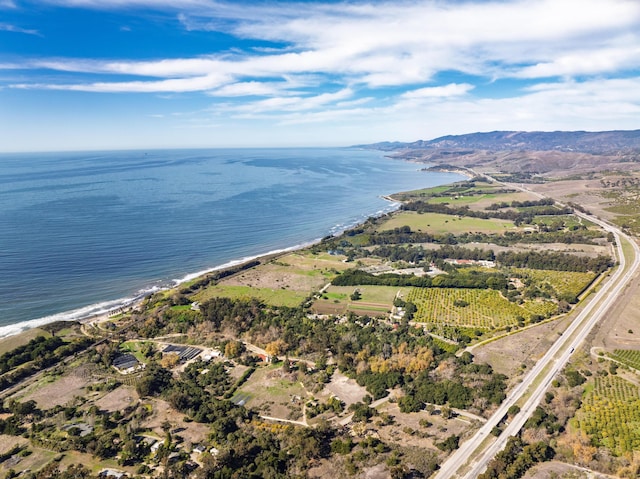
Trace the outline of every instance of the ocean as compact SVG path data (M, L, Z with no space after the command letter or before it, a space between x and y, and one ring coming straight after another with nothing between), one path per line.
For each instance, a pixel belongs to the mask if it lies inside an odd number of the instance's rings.
M355 225L370 216L390 211L399 206L380 198L391 193L453 182L463 178L458 174L420 171L422 165L385 158L382 152L353 149L308 149L226 149L0 154L0 338L50 321L80 319L124 305L154 290L175 285L198 274L268 253L302 246Z

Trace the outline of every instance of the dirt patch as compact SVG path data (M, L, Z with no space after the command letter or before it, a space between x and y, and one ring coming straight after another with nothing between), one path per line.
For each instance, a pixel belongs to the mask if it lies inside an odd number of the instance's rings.
M20 437L12 436L8 435L0 434L0 454L4 454L11 450L14 446L25 444L29 442L27 439Z
M282 288L306 292L319 289L330 281L337 271L347 269L350 265L343 262L343 257L318 257L302 253L293 253L278 258L267 263L243 272L223 281L223 284L275 289Z
M549 348L559 337L562 332L569 326L571 319L566 317L565 318L538 325L480 346L473 348L472 352L476 362L490 364L497 373L505 374L512 379L522 375L525 370L522 365L529 368L546 353Z
M554 477L560 479L566 478L569 479L607 479L613 477L578 467L556 461L551 461L553 462L542 463L529 470L523 477L523 479L546 479Z
M182 438L187 445L200 443L206 440L210 432L210 426L194 422L185 422L183 415L177 412L165 401L155 399L147 402L152 410L152 415L143 422L142 427L151 430L154 435L159 438L165 438L165 433L162 428L163 425L167 420L171 426L171 430Z
M602 347L609 351L616 349L640 349L640 278L635 277L616 302L614 307L609 311L598 329L593 342L593 346Z
M71 402L76 397L82 397L86 395L85 387L92 382L89 378L82 377L72 373L61 377L55 381L42 386L43 380L37 382L34 389L22 397L21 401L35 400L40 409L49 409L59 405L64 405Z
M414 413L401 413L397 404L388 402L378 408L380 412L389 414L393 419L393 424L376 427L380 438L383 442L391 442L399 444L404 447L411 446L430 449L435 452L440 452L435 446L435 442L441 442L451 435L457 435L464 438L476 429L477 423L461 418L454 418L446 419L440 415L438 408L433 414L425 410ZM374 418L374 422L379 420Z
M109 412L122 411L127 407L134 404L138 401L138 395L134 388L129 386L122 386L110 392L94 403L101 409Z
M354 403L361 401L367 393L365 388L357 384L357 382L353 379L348 378L339 372L335 372L332 377L331 380L319 394L320 397L327 398L331 396L336 396L345 403L346 407Z
M276 367L272 366L258 369L249 379L245 385L240 388L232 399L236 403L241 401L249 407L256 408L264 415L272 417L290 420L303 420L303 403L311 396L298 379L295 372L284 372L281 366Z

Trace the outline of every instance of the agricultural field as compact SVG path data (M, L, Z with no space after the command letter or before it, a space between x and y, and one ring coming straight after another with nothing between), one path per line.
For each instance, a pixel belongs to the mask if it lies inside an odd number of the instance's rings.
M532 279L536 285L542 286L546 283L555 291L558 297L569 295L577 297L596 279L597 275L592 272L569 272L546 270L540 270L520 268L514 268L510 270L515 273Z
M504 328L517 325L521 321L531 319L532 315L548 316L557 310L555 303L548 301L534 301L525 303L521 306L510 302L501 295L498 291L456 288L413 288L405 299L415 304L418 310L414 317L415 322L442 324L487 330Z
M315 301L312 308L316 314L334 314L343 315L350 311L357 314L375 316L385 316L389 314L393 307L393 302L397 295L403 297L407 295L411 289L407 287L379 286L367 285L358 287L350 286L330 286L322 295L319 299ZM351 295L357 289L362 297L358 300L351 300Z
M586 433L595 445L607 447L614 455L619 456L632 451L640 451L640 388L614 375L595 377L592 389L587 392L583 400L581 409L577 413L574 425Z
M515 225L511 221L496 219L485 219L469 217L461 217L437 213L424 213L420 214L412 211L403 211L397 213L377 227L377 231L391 230L405 226L409 226L412 230L439 234L448 233L459 234L467 232L494 233L509 231L516 229Z
M240 299L257 298L270 305L294 307L300 305L309 293L286 289L259 288L250 286L238 286L223 284L218 284L209 287L204 291L195 296L200 303L211 299L215 297L226 297L234 299Z
M266 263L224 279L207 287L192 298L197 301L203 302L215 297L229 297L233 298L256 297L271 305L278 306L298 306L313 290L317 291L330 282L339 271L352 267L351 263L346 263L344 256L325 253L315 254L307 250L290 253L276 258ZM378 260L365 260L364 263L379 263Z
M611 358L617 361L638 371L640 371L640 350L619 349L615 349L613 353L608 354Z

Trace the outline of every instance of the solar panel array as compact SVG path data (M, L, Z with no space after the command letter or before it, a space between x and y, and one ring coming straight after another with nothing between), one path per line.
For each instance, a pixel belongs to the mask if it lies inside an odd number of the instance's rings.
M114 359L112 365L119 369L124 370L134 367L137 367L139 364L138 360L132 354L123 354L119 356Z
M172 345L168 345L163 351L164 354L169 353L177 353L179 356L181 362L185 362L190 360L194 358L199 355L203 351L200 349L195 347L185 346Z

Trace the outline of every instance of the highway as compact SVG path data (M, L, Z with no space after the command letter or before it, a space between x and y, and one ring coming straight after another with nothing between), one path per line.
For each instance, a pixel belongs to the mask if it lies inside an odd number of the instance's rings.
M481 428L441 465L434 479L461 478L475 478L485 470L489 461L504 448L509 437L518 433L530 415L536 408L554 377L566 364L574 350L581 344L599 320L603 318L638 270L640 266L640 249L636 243L618 229L594 217L576 211L576 214L598 225L614 234L619 262L619 266L606 282L601 285L600 289L588 302L563 334L511 392L495 413ZM510 407L518 402L528 392L529 397L519 413L511 421L496 440L488 444L482 451L477 451L486 439L491 437L491 430L502 421ZM633 259L628 267L621 243L623 238L633 246ZM465 471L458 471L470 461ZM535 390L529 391L530 385L535 385Z

